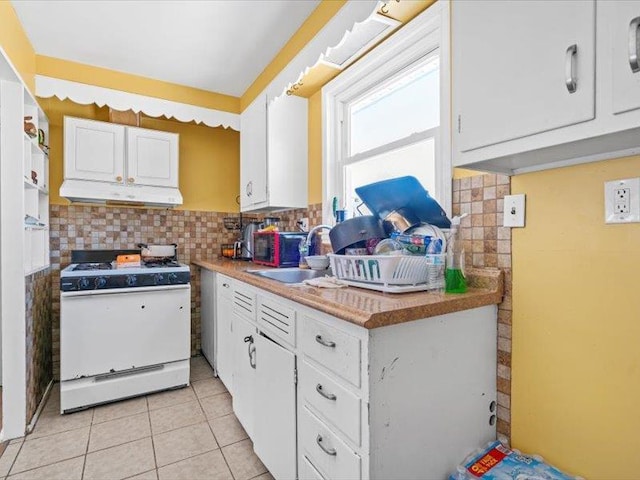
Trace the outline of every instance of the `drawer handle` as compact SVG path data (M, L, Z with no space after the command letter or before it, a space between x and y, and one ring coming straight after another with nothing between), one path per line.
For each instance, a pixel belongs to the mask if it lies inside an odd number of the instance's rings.
M322 345L330 348L334 348L336 347L336 343L332 341L324 340L321 335L316 335L315 339L316 341L317 342Z
M328 455L332 456L336 456L338 454L337 453L336 449L332 448L328 448L323 445L323 437L319 434L318 433L316 440L317 443L320 448Z
M567 48L566 52L565 69L565 83L568 90L570 94L575 93L577 89L576 66L577 44L573 44Z
M629 37L628 41L629 53L629 61L630 67L633 73L637 73L640 69L640 63L638 57L638 28L640 25L640 17L636 17L630 22L629 29Z
M320 395L329 400L336 401L338 397L334 394L329 393L325 393L321 384L317 384L316 389L316 390Z

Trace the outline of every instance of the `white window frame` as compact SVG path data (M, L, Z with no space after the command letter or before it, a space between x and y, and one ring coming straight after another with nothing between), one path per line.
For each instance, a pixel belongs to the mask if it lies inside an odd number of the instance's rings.
M344 182L343 173L346 159L350 163L359 159L360 155L348 158L348 138L342 126L347 105L372 87L379 85L428 56L437 49L440 63L440 126L391 143L365 153L369 159L376 150L389 151L391 147L397 148L414 143L420 139L433 137L434 130L437 130L435 146L435 181L439 203L451 215L451 189L452 167L451 161L450 88L449 1L440 0L339 75L322 89L323 163L323 223L332 223L331 200L335 196L342 199Z

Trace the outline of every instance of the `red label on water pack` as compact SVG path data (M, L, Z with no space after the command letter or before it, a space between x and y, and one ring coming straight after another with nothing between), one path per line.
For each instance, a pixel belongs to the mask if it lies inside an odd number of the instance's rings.
M508 455L509 451L498 446L488 452L472 465L468 467L468 471L473 475L479 478L498 464Z

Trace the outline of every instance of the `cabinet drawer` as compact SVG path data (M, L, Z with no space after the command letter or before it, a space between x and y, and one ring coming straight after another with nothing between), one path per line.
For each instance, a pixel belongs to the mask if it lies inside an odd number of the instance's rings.
M302 328L302 348L304 353L357 387L360 387L360 359L361 351L360 340L329 326L305 316Z
M325 425L307 409L303 407L299 435L299 440L303 455L308 458L323 476L329 480L349 480L360 479L361 473L361 466L360 457L345 444Z
M270 333L276 336L292 346L295 346L295 310L278 302L263 297L259 294L257 298L258 308L258 324L263 327Z
M255 321L255 305L256 301L255 294L252 290L243 287L237 284L234 284L232 301L233 299L233 312L252 321Z
M361 400L336 382L307 363L303 360L300 377L301 390L305 403L314 407L327 422L340 431L357 446L360 446Z
M232 279L220 274L216 274L216 290L218 295L228 298L232 298L233 284Z
M299 467L299 480L326 480L322 476L311 463L307 457L303 457Z

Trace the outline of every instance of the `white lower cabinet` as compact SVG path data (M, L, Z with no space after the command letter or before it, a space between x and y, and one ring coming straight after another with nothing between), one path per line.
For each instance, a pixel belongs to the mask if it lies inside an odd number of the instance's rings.
M233 409L238 419L250 437L254 439L254 424L255 416L254 399L257 391L256 358L256 346L257 330L254 324L234 312L233 317L233 345L235 362L233 376Z
M216 330L215 328L216 340L215 346L216 352L216 371L218 376L225 385L228 391L233 395L233 368L235 364L233 356L233 349L232 304L231 294L232 282L229 278L218 274L216 285Z
M299 446L303 455L308 459L326 479L361 479L361 458L348 446L328 427L307 409L304 406L299 414L300 421Z
M298 478L301 480L325 480L324 478L318 471L310 462L308 458L303 457L300 463L299 474Z
M261 333L256 337L256 383L254 431L254 450L271 473L277 479L296 479L296 387L295 383L296 369L296 360L295 355Z
M321 372L303 360L300 366L300 375L299 390L305 405L311 408L333 428L341 433L356 446L361 446L361 399L328 375Z
M216 288L218 306L228 301L233 331L229 343L233 360L232 376L234 412L254 443L255 452L277 480L303 479L324 480L404 480L447 477L470 452L495 438L496 362L496 331L497 309L495 305L368 330L235 280L230 289Z
M213 271L206 270L201 271L201 346L202 354L216 370L215 347L216 307L216 292L215 294L216 275Z

